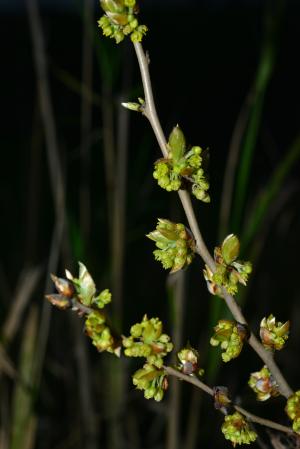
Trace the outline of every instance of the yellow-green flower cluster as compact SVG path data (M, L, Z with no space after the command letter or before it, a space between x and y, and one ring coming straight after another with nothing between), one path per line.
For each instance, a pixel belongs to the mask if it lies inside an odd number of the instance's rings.
M293 427L292 425L294 432L295 432L300 434L300 389L293 394L293 395L289 397L285 410L290 419L293 421Z
M156 366L157 368L161 368L163 364L163 358L173 349L173 345L170 340L170 338L167 334L163 333L163 329L162 322L157 318L148 319L147 315L144 315L142 322L132 326L130 330L130 337L123 337L123 345L125 348L124 354L129 357L142 357L146 358L148 364Z
M104 314L98 311L92 311L88 316L85 322L85 331L87 335L91 338L92 344L96 347L99 352L108 351L106 352L112 353L118 356L120 355L120 346L118 341L116 341L111 332L109 326L107 326L106 321Z
M154 241L155 241L157 249L153 252L156 260L160 261L165 269L171 269L171 274L189 265L193 260L195 248L195 243L190 233L183 224L177 224L165 219L159 219L156 230L148 234L147 237Z
M100 4L105 13L98 22L99 27L101 28L104 35L109 37L115 39L116 43L119 43L129 34L131 39L134 42L140 42L147 31L147 27L144 25L140 25L137 18L138 8L136 4L136 0L100 0Z
M155 167L153 175L160 186L168 191L177 191L190 185L192 193L196 198L204 202L210 202L210 198L208 193L209 185L202 166L202 149L198 146L194 146L189 150L187 150L186 145L185 138L179 126L177 125L170 134L167 148L168 150L168 157L155 162Z
M230 234L225 239L220 247L216 247L214 253L214 257L216 265L216 269L214 274L207 265L204 271L204 276L207 282L209 291L213 294L222 295L220 287L225 287L229 294L233 294L237 293L239 283L246 285L248 277L252 270L252 266L250 262L246 262L237 260L239 254L240 246L239 240L234 234Z
M275 317L271 314L268 318L264 317L260 324L260 337L263 344L266 349L273 351L280 350L284 347L289 335L289 331L290 325L289 321L285 322L286 323L277 322Z
M239 323L229 320L219 320L218 324L214 328L215 334L210 338L210 343L212 346L216 346L220 345L224 351L222 354L222 358L224 362L228 362L232 359L238 357L242 349L244 341L248 338L248 332L247 328L243 325Z
M260 371L252 373L248 382L248 384L252 390L256 393L257 400L264 401L272 397L278 396L280 394L279 392L278 385L266 365Z
M154 365L146 363L143 368L136 371L133 376L133 384L140 390L144 390L144 398L149 399L154 398L155 401L161 401L164 395L164 391L167 389L168 385L167 378L165 373L163 369L159 369Z
M225 416L224 422L221 429L226 439L231 441L234 447L237 445L248 444L255 441L257 437L257 435L250 427L246 420L238 411L233 414Z

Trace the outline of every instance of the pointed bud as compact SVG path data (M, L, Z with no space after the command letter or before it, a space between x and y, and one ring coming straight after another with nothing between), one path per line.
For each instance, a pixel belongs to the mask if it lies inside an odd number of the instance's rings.
M54 306L61 310L65 310L72 307L72 303L69 298L59 294L53 294L49 295L45 295L46 299Z
M51 274L51 277L54 283L56 288L60 294L68 298L72 298L74 296L75 290L73 283L68 280L63 278L59 278L53 274Z
M222 244L221 249L222 255L226 264L231 266L231 263L235 261L239 254L240 248L240 244L238 238L233 234L229 234L225 239Z
M173 129L169 137L168 145L169 145L172 154L172 158L175 162L182 158L184 154L186 144L184 135L182 131L179 126L180 125L176 125Z
M102 8L106 13L110 12L111 13L118 13L123 12L124 8L124 1L122 0L100 0L100 4Z
M124 102L120 104L125 108L136 112L142 112L142 108L141 104L132 102L128 102L126 103Z

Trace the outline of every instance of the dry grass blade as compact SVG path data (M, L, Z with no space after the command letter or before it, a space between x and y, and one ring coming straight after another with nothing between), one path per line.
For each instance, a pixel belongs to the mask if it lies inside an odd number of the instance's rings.
M28 303L32 297L32 295L40 279L42 270L40 266L36 267L23 270L18 281L16 291L12 300L10 309L2 331L4 339L7 343L13 340L16 333L20 326L24 311Z
M36 418L33 413L33 398L32 389L28 387L33 387L34 361L36 348L37 326L38 318L37 309L32 307L28 316L22 337L22 341L19 360L19 375L23 382L17 382L14 393L12 414L11 435L11 442L10 449L32 449L34 446L36 427Z

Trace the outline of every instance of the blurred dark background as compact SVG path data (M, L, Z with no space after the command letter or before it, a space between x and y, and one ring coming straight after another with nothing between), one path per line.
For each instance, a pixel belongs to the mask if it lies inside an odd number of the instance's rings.
M238 359L221 366L219 349L209 347L209 340L218 318L229 317L220 299L209 295L202 274L203 263L198 257L185 273L169 276L152 257L153 245L144 236L155 228L158 216L186 223L177 195L160 189L152 177L153 163L161 155L146 118L121 108L120 103L143 96L137 62L130 42L115 44L102 36L95 23L101 14L98 4L87 0L37 1L38 15L29 19L25 1L0 2L2 46L1 194L0 329L0 449L119 449L227 447L220 430L222 416L214 410L211 400L189 385L173 382L162 403L147 400L131 385L131 374L143 363L114 359L110 354L98 354L84 335L82 322L71 313L52 309L42 297L53 290L49 276L50 271L62 275L66 267L76 274L78 259L86 264L100 289L110 288L113 294L111 313L116 327L124 334L145 314L161 318L177 349L188 342L198 349L205 372L205 381L211 385L227 385L236 399L250 411L288 425L283 398L272 399L270 403L257 403L247 384L249 373L261 369L262 363L247 346ZM233 231L241 238L241 258L253 261L254 269L249 285L237 296L253 329L258 332L260 320L272 313L281 321L291 320L291 335L287 346L276 358L292 388L299 388L300 367L298 362L300 302L297 282L300 241L299 159L300 155L299 100L299 1L167 1L141 0L141 21L150 27L143 45L150 55L153 86L159 114L166 135L179 122L189 144L210 148L211 205L194 204L201 229L210 250ZM257 427L260 439L253 447L275 447L271 440L292 448L294 443Z

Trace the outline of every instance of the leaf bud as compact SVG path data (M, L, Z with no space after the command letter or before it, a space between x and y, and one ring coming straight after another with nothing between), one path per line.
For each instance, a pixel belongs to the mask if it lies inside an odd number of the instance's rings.
M175 162L179 160L183 157L185 149L186 144L184 135L182 131L179 126L180 125L176 125L171 132L169 136L168 145L170 150L172 154L172 158Z
M226 237L221 246L221 252L225 262L227 265L231 265L232 262L236 260L239 254L240 248L240 244L238 238L233 234L231 234Z

